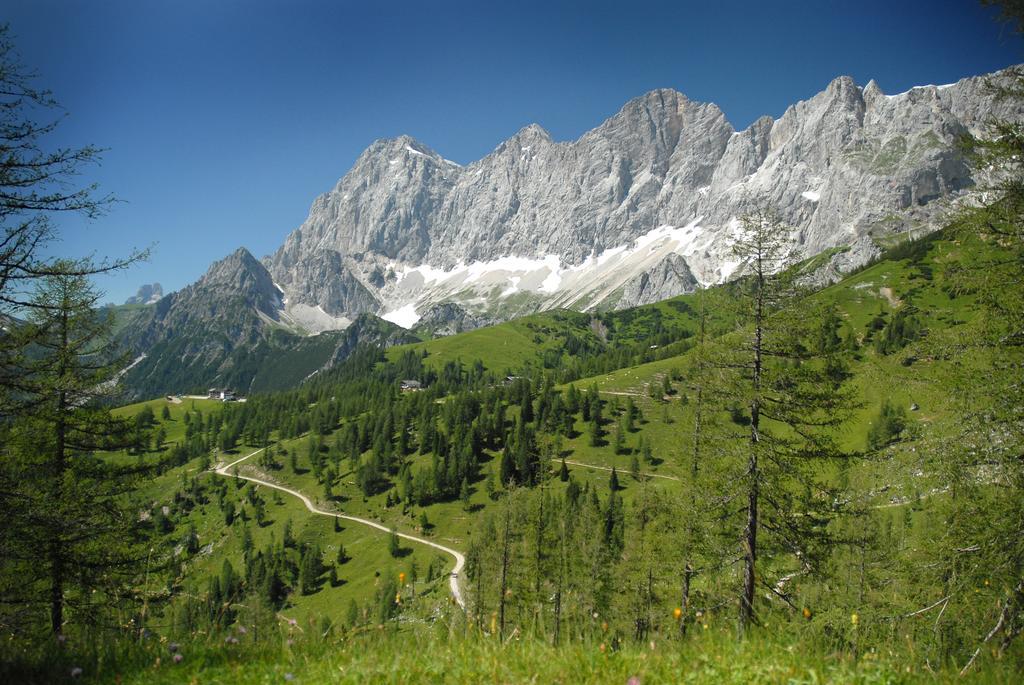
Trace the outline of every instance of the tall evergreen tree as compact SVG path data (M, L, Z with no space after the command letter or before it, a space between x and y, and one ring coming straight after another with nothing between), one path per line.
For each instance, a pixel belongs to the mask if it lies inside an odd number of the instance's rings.
M745 338L718 359L721 372L732 376L724 395L738 419L733 452L726 446L719 455L732 464L733 476L722 481L740 484L745 505L740 535L743 565L739 620L743 631L757 619L754 603L757 592L759 558L785 555L804 569L821 567L831 549L827 523L834 514L833 504L840 500L835 486L825 478L822 462L842 458L831 431L848 416L852 403L848 392L841 388L838 381L824 373L825 361L813 350L812 336L820 329L821 313L807 307L788 273L781 271L789 259L789 230L771 210L762 209L743 218L743 230L733 248L747 276L739 283L742 322L746 323Z
M962 433L957 441L945 441L936 448L947 454L942 479L949 485L949 494L938 506L946 534L938 537L932 551L936 571L952 606L949 616L974 616L985 625L981 634L965 636L976 646L965 657L964 674L990 649L999 657L1024 631L1024 458L1024 387L1021 383L1020 359L1024 351L1024 125L1018 120L991 120L984 134L966 140L972 163L987 178L982 203L967 206L956 216L952 228L959 243L978 247L979 256L967 263L950 264L948 275L956 285L954 293L973 294L981 312L955 339L930 341L931 353L955 360L954 386L962 417ZM987 86L997 98L1015 103L1018 110L1024 101L1024 67L1007 68ZM1017 35L1024 32L1024 7L1019 1L985 2L1002 6L1001 17ZM978 602L978 588L993 587L993 602Z
M9 519L3 527L2 581L5 598L30 607L45 602L49 608L51 630L60 633L70 607L81 620L99 615L87 608L134 594L126 585L132 562L143 564L146 557L138 544L143 533L124 496L131 489L140 467L122 467L95 456L97 451L123 449L131 444L132 423L113 416L98 403L114 388L116 377L126 361L109 346L110 317L96 308L98 297L84 276L55 275L45 278L33 302L29 322L12 334L25 337L24 348L32 351L16 360L21 373L10 394L5 393L6 409L15 417L1 428L4 457L0 462L0 499ZM57 264L64 271L74 271L71 265Z

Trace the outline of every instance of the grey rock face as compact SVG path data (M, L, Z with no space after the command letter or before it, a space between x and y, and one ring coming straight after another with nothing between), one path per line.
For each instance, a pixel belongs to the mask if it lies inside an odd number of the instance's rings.
M297 301L321 306L326 312L353 313L374 311L381 305L372 291L374 281L383 284L383 276L374 274L372 270L364 277L369 282L365 283L356 275L365 273L357 259L344 256L333 248L310 252L307 258L297 262L285 272L286 293Z
M163 290L161 284L157 282L152 284L147 284L140 286L135 296L131 296L125 300L124 304L128 305L139 304L153 304L163 297Z
M975 182L955 145L963 132L979 132L989 116L1022 117L1011 103L995 101L983 88L983 78L969 78L946 87L925 86L887 97L873 81L863 88L842 76L813 98L791 106L777 122L766 116L737 133L715 105L695 102L672 90L656 90L629 102L615 115L574 142L556 142L538 125L527 126L481 160L462 168L409 137L374 142L332 190L316 199L306 220L265 263L293 306L319 307L330 316L353 318L360 312L399 312L413 322L433 305L451 300L477 315L498 317L555 306L594 307L618 293L614 306L623 307L677 294L694 284L686 273L704 284L727 280L736 270L730 250L739 217L762 205L772 206L792 228L795 260L841 245L867 245L872 237L939 226L942 200L970 189ZM655 229L689 227L685 235ZM860 248L847 254L858 258L870 251Z
M641 273L629 281L624 288L621 298L616 304L624 303L620 308L649 304L663 300L685 292L692 292L699 285L683 257L677 254L668 254L651 271Z
M281 295L265 267L244 248L240 249L212 265L198 281L160 300L152 312L150 319L144 327L135 327L134 334L151 345L165 337L179 335L182 330L197 326L210 326L212 331L227 326L229 337L236 339L244 335L256 319L277 320L281 307Z
M342 336L323 369L329 369L347 359L359 346L366 345L385 347L416 342L419 340L402 328L368 314L362 314L340 335Z
M847 247L834 253L823 264L800 276L798 280L799 284L806 287L817 288L823 287L841 280L844 275L865 264L881 254L881 249L867 236L862 236Z
M235 349L254 346L266 339L272 325L277 327L283 299L265 267L244 248L239 248L236 252L213 264L204 276L182 290L164 297L125 327L118 340L121 345L137 354L147 355L128 374L129 385L137 389L160 392L190 387L192 382L213 382L230 371Z
M555 142L539 125L525 127L482 159L462 168L408 136L372 143L334 188L316 199L306 220L262 263L242 248L214 265L199 281L137 313L120 335L121 344L145 357L126 376L141 395L212 384L231 384L243 391L260 361L283 347L303 355L297 334L346 328L326 364L336 363L362 341L386 345L406 339L396 324L445 335L547 308L621 308L652 302L743 273L731 250L742 216L760 207L773 208L791 228L792 258L797 261L842 246L803 277L807 284L827 284L878 254L878 239L902 233L916 236L939 227L948 201L970 192L977 181L956 147L962 133L981 133L989 118L1024 120L1013 102L995 100L980 77L888 96L872 81L863 88L841 76L816 96L791 106L778 121L766 116L737 133L716 105L695 102L672 90L656 90L629 102L616 114L575 141ZM131 300L151 301L161 290L156 283Z
M456 334L497 323L498 320L472 314L460 305L450 302L446 302L430 306L422 315L416 325L416 330L429 332L433 337L442 337Z

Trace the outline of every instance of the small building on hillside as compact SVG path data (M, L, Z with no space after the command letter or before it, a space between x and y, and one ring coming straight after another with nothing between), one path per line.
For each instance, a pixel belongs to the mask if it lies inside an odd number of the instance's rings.
M401 380L400 388L402 392L413 392L422 390L422 382L413 379Z
M210 388L208 391L208 398L223 401L223 402L236 401L238 398L237 394L232 390L228 389Z

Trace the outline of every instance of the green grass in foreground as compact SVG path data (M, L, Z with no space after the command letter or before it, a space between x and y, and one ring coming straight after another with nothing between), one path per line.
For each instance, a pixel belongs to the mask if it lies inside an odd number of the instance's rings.
M47 661L46 672L16 671L17 663L5 660L0 672L7 682L70 682L72 668L82 668L81 679L86 682L135 684L190 683L229 685L245 683L622 683L919 683L952 682L1019 683L1019 665L1009 659L1001 662L982 660L967 678L959 678L956 665L936 666L930 671L906 665L914 660L898 651L868 652L857 657L848 651L838 652L796 640L758 635L739 643L727 627L700 632L683 642L658 638L643 645L628 643L617 651L599 640L556 647L533 639L512 638L502 646L496 638L454 628L442 620L430 628L375 627L356 634L322 638L312 625L283 626L279 632L256 641L252 633L233 632L230 645L223 634L182 644L172 653L169 642L153 639L144 644L109 645L76 661L71 642Z

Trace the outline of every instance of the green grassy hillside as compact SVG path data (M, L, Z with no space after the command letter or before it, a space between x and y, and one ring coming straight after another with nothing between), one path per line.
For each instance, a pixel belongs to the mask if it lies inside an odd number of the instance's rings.
M287 633L292 621L339 637L337 657L311 644L294 670L318 681L331 669L379 680L384 663L405 662L404 644L441 629L527 640L494 670L494 642L467 642L454 663L470 679L514 680L536 667L553 678L595 683L637 674L659 681L669 673L757 682L831 680L838 682L915 682L930 667L947 674L969 647L966 626L986 626L1004 588L986 581L957 625L936 637L932 624L902 623L894 643L894 621L942 599L937 581L919 568L933 563L934 533L951 501L943 446L958 439L965 410L957 379L982 359L977 351L953 355L979 315L973 295L957 289L945 266L970 264L991 247L947 241L941 235L895 247L876 263L800 301L801 311L825 313L849 402L849 416L830 434L847 458L823 463L816 477L838 493L829 530L841 539L823 569L808 574L785 549L769 553L759 568L770 582L759 602L765 642L733 653L735 565L698 571L692 592L702 611L684 618L697 641L679 641L680 571L688 561L686 522L700 520L699 501L718 507L709 490L729 491L728 446L746 431L741 409L715 398L697 359L725 360L750 340L739 305L744 282L623 312L592 315L553 311L447 338L363 352L297 390L254 396L243 406L200 400L157 400L120 409L147 437L137 454L111 454L110 459L162 465L135 496L157 539L146 624L160 634L185 639L229 635L240 626ZM318 508L377 521L396 531L436 541L467 554L461 581L468 612L453 607L446 580L453 558L411 541L391 551L387 532L310 513L296 497L209 470L249 455L236 471L304 493ZM273 649L252 644L247 665L208 644L197 668L224 679L278 677L283 659ZM720 445L704 436L701 481L691 477L697 406ZM373 657L356 656L361 633L381 625L386 637ZM1022 657L1017 650L1002 662L985 660L985 676L1001 683ZM267 559L281 576L277 595L258 578ZM575 645L552 661L546 646L558 636ZM427 386L422 392L399 392L398 381L418 377ZM697 344L701 310L705 312L706 347ZM311 580L303 569L311 555L319 559ZM709 520L712 537L729 528Z

